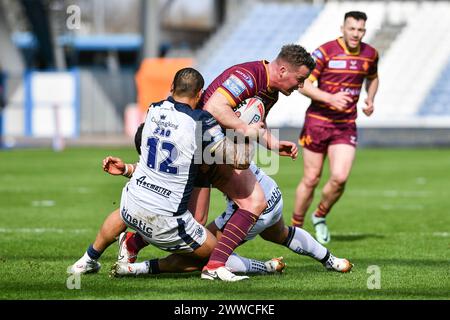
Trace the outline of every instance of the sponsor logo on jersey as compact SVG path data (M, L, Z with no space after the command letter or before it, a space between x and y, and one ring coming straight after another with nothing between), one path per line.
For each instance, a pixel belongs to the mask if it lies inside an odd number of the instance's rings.
M312 54L312 56L315 62L318 59L323 60L323 56L322 52L318 49L316 49Z
M345 69L347 66L347 64L345 60L330 60L328 64L328 67L332 69Z
M237 99L240 95L246 88L245 84L236 76L235 75L231 75L228 79L224 81L223 86L224 87L234 96L235 96Z
M169 190L151 183L145 181L146 177L144 176L141 177L136 180L136 185L145 189L153 192L166 198L169 198L172 192Z
M341 91L348 92L350 95L355 96L359 96L361 91L362 90L358 88L354 89L350 88L344 88L346 89L341 89Z
M169 127L175 129L175 130L178 129L179 125L177 124L172 123L169 119L169 121L165 121L166 116L163 115L161 115L161 119L157 119L154 117L151 118L151 121L158 125L158 126L163 127ZM162 117L164 116L164 118Z
M349 68L353 70L354 70L358 69L357 62L356 60L350 60L350 66Z
M251 88L255 87L254 86L253 80L252 80L251 76L250 76L247 74L239 70L236 70L235 72L240 75L243 79L250 87Z

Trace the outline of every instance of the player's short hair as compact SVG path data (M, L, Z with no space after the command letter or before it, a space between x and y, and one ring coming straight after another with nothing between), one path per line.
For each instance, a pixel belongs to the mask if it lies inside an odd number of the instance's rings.
M367 16L364 12L358 11L350 11L346 13L344 17L344 21L348 18L350 17L353 18L358 21L358 20L362 20L367 21Z
M175 75L172 85L172 93L178 96L192 98L196 96L204 86L204 79L200 72L193 68L187 67L189 68L184 68L179 70Z
M140 150L142 139L142 135L144 124L145 123L141 123L137 129L136 133L135 134L134 141L136 150L139 155L141 155L141 148Z
M281 60L289 64L294 67L299 67L305 65L310 71L314 70L315 66L315 62L311 55L301 46L296 44L289 44L282 46L281 50L276 59Z

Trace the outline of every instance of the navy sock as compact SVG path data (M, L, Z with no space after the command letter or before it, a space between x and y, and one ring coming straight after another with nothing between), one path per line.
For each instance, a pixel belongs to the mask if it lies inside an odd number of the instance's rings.
M153 259L148 261L149 263L149 274L157 274L161 273L161 272L159 268L159 262L158 264L159 259Z
M94 249L92 244L88 247L87 252L88 256L92 259L94 260L98 260L102 254L102 252L100 252Z
M327 249L327 252L325 256L322 260L319 261L323 264L327 261L330 256L330 253Z

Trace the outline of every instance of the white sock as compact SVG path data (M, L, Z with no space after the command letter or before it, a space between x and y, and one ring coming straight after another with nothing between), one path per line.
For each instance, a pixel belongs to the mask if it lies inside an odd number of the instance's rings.
M149 261L143 261L145 262L136 263L132 263L128 264L128 266L136 275L143 274L148 274L149 272Z
M87 251L85 253L80 260L87 261L96 261L96 260L91 258L88 254Z
M225 265L226 267L230 268L232 272L241 273L267 273L268 271L266 266L264 262L243 257L237 254L233 253L234 254L230 255Z
M284 244L287 247L298 254L310 256L314 258L319 261L323 259L327 254L328 250L311 236L308 232L300 228L296 227L289 227L289 232L288 237Z

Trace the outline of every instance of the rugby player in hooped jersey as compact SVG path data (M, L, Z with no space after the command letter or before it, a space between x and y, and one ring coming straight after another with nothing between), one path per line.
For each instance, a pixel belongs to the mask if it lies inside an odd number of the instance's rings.
M317 240L323 244L328 243L331 238L326 222L326 217L333 206L343 194L353 163L357 141L356 119L357 115L357 105L364 80L367 93L366 105L363 111L368 117L374 112L374 100L379 84L377 72L378 54L374 48L362 41L365 31L366 14L358 11L352 11L345 14L344 23L341 29L343 36L320 46L312 54L316 62L316 67L299 92L312 99L311 104L306 112L304 126L300 135L299 141L303 149L303 176L297 188L292 221L293 226L303 226L305 214L312 202L315 189L319 183L325 158L328 155L330 166L330 177L323 189L319 205L312 215L312 221L315 228ZM318 83L317 87L313 86L314 81Z
M288 141L279 141L260 123L249 125L237 117L233 111L236 106L246 99L257 96L263 101L267 113L278 99L279 91L288 96L295 90L301 88L315 66L314 61L309 53L299 45L284 45L274 61L256 61L235 65L226 70L213 81L205 91L200 102L200 107L212 114L221 126L225 129L233 129L248 137L260 136L259 143L271 150L278 152L282 156L288 156L295 160L299 152L296 143ZM242 242L267 206L263 190L251 170L237 170L225 165L210 165L208 172L202 173L209 178L212 185L227 195L238 207L224 228L222 236L215 247L207 264L202 271L201 278L212 280L216 279L225 280L218 275L235 248ZM209 199L210 188L205 183L205 188L197 189L193 192L197 198L197 205L194 214L197 221L204 221L207 213L207 203Z

